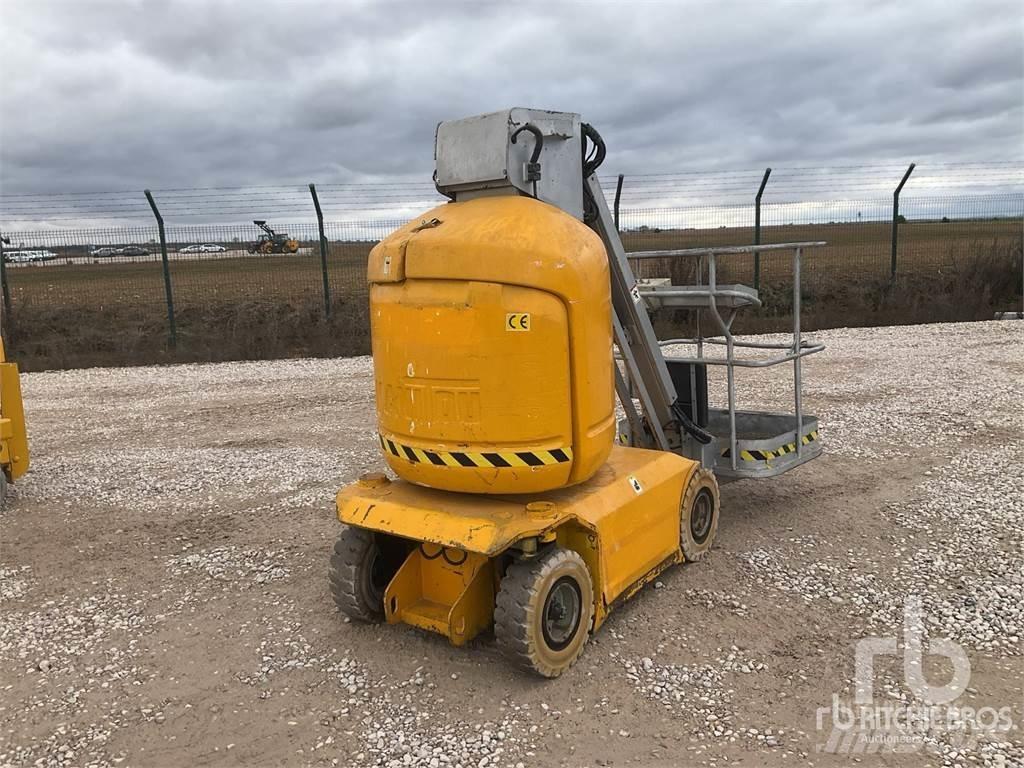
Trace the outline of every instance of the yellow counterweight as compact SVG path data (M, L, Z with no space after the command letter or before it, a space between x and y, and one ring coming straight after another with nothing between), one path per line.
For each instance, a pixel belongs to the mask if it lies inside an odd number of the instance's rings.
M371 320L380 441L387 463L398 476L418 484L451 491L494 494L538 492L575 484L590 478L607 458L615 434L611 318L607 257L600 239L583 223L551 205L524 197L496 196L449 204L432 210L381 242L371 253L369 267Z

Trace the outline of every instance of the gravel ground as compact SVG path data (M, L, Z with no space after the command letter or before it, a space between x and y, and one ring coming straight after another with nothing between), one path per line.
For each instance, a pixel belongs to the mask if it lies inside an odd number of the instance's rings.
M831 331L817 334L829 347L805 365L805 404L822 422L825 456L781 478L725 485L718 543L708 560L671 571L612 616L568 675L548 683L525 677L506 667L486 635L461 651L411 628L349 624L334 611L326 586L326 560L339 527L332 514L336 488L382 465L375 441L371 362L365 358L53 372L23 376L33 455L33 469L15 488L0 521L0 765L309 765L378 766L843 765L847 764L1007 766L1024 764L1024 470L1024 325L1008 322ZM910 752L823 752L830 731L817 729L817 710L854 694L854 645L866 636L900 636L906 597L919 599L928 640L948 637L965 649L971 668L970 686L953 706L1008 708L1015 728L965 741L946 731L929 732ZM781 371L740 374L741 405L785 409L790 379ZM898 657L876 670L875 697L891 704L912 701ZM951 666L926 655L924 669L935 686L949 678Z

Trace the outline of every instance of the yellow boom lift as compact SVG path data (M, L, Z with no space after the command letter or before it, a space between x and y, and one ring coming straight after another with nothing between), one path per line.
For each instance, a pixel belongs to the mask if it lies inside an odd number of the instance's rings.
M0 470L0 507L5 503L8 484L13 482L27 471L29 464L29 454L26 427L20 385L20 376L17 364L6 360L3 342L0 339Z
M599 134L575 114L515 109L439 124L435 138L436 185L452 202L431 210L386 238L370 254L368 269L379 444L395 480L381 473L366 475L337 494L337 513L344 527L331 556L330 583L336 605L354 619L404 623L442 634L459 647L492 626L499 646L512 661L545 677L556 677L572 664L611 610L671 565L700 559L711 548L718 525L719 493L717 478L776 476L818 455L817 420L800 409L800 358L822 348L800 340L798 319L789 345L735 341L730 329L737 310L760 303L754 289L717 283L715 257L718 252L653 252L631 256L694 257L700 264L701 284L681 287L635 279L595 173L606 152ZM793 363L796 414L737 411L734 374L738 367ZM689 309L711 317L719 333L686 340L696 352L692 358L665 358L647 312L660 307ZM707 365L724 365L728 381L728 407L711 410L707 396ZM795 315L799 316L799 253L812 244L785 244L794 251ZM767 359L734 354L740 344L768 351ZM616 421L616 393L625 417ZM724 346L725 357L706 353Z
M23 403L21 393L19 368L16 363L7 361L3 339L0 335L0 507L4 506L6 500L8 484L12 483L27 471L29 464L29 453ZM2 246L10 242L5 238L0 243L0 258L2 258ZM0 318L4 313L2 301L0 300Z

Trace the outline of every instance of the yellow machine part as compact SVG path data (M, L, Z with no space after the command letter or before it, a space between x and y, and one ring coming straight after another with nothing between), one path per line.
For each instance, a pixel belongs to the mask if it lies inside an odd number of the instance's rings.
M10 480L15 480L25 474L29 466L29 452L23 402L21 393L19 368L16 363L7 362L2 342L0 340L0 465Z
M409 555L388 586L384 598L385 617L389 623L404 623L444 635L456 646L461 646L489 625L494 605L494 576L493 561L485 556L435 545L422 544Z
M375 338L390 337L390 343L377 356L376 367L380 432L388 463L397 474L410 481L434 487L497 493L540 491L569 484L573 463L573 421L566 310L559 298L539 290L486 282L412 281L374 287ZM503 319L511 307L530 317L531 332L509 332L495 318ZM499 435L502 439L481 439L486 435Z
M625 600L664 569L683 560L680 544L680 504L685 486L700 464L671 453L616 446L601 469L582 484L541 493L510 496L476 495L433 490L402 481L357 482L341 490L336 498L340 522L419 543L389 584L385 594L385 613L390 622L400 621L446 635L456 646L464 643L492 622L495 591L501 575L493 569L510 547L554 542L581 554L591 574L595 597L595 629L602 623L614 602Z
M433 209L380 243L371 253L368 270L377 406L382 450L389 467L403 479L432 488L482 494L534 493L579 483L591 477L608 456L615 434L611 320L607 255L599 238L581 222L553 206L525 197L496 196L449 204Z

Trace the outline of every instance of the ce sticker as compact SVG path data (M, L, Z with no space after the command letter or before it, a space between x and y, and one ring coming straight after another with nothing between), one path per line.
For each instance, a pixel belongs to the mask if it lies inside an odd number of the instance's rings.
M508 313L506 316L506 330L517 332L530 331L530 327L531 317L530 313Z

